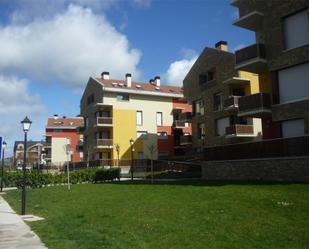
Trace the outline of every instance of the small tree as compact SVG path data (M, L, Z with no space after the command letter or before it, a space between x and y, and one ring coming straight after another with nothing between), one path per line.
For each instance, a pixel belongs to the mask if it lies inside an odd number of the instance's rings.
M155 144L152 144L148 146L148 149L150 153L151 159L150 157L151 163L151 181L153 185L154 182L154 176L153 161L154 154L157 150L157 148L153 145Z

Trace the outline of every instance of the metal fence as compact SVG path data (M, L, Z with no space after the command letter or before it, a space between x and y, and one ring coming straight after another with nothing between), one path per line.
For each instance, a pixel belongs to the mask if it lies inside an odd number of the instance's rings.
M121 176L123 178L130 178L133 176L134 179L152 179L153 176L156 179L168 179L191 178L201 178L201 162L172 161L166 160L154 160L152 161L148 159L137 159L132 161L130 160L98 160L78 162L77 163L69 162L68 165L70 171L85 169L105 168L118 167L120 168ZM59 172L63 172L67 170L67 163L60 165L45 165L33 170L38 170L49 173L53 172L55 173Z

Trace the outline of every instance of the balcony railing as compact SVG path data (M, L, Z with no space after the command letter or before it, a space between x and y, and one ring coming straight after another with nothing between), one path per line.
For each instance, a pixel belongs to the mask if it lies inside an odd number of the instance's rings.
M248 61L252 59L254 59L258 57L264 59L266 59L266 55L265 46L262 44L254 44L252 45L236 51L235 53L236 59L236 64L240 64Z
M238 116L244 116L261 117L270 113L271 113L271 99L270 94L264 93L256 93L258 94L248 95L250 96L245 96L239 99L239 109Z
M205 148L204 153L204 160L227 160L248 159L261 158L290 157L309 156L309 136L302 136L304 137L283 138L244 143L221 146L211 147Z
M247 29L254 31L255 31L259 30L262 26L263 24L264 14L258 11L254 10L255 11L246 12L248 11L242 12L244 11L240 12L240 17L233 22L233 26L234 25Z
M239 102L239 98L240 100L241 96L231 96L231 97L225 100L224 103L224 107L225 109L238 108Z
M252 45L236 51L235 53L236 59L236 66L235 68L239 70L250 71L248 72L259 73L266 69L267 64L266 57L266 50L264 45L259 43L260 44L254 44Z
M100 126L111 126L113 125L113 121L112 117L97 117L97 125Z
M191 144L192 142L192 135L182 135L184 136L180 136L180 145L184 145Z
M99 147L106 147L111 148L113 145L113 140L111 139L97 139L96 142L96 146Z
M253 136L254 134L254 132L253 125L246 125L237 124L227 127L226 128L226 135L229 136Z
M179 119L181 120L190 121L192 118L192 112L183 112L179 115Z
M181 120L175 120L174 122L174 126L178 128L181 128L186 127L186 122Z

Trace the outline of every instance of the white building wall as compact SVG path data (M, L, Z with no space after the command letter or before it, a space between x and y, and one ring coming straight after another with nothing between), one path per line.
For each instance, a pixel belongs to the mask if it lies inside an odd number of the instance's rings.
M67 161L66 149L67 139L65 138L59 138L53 137L52 140L52 151L51 160L52 164L62 164Z

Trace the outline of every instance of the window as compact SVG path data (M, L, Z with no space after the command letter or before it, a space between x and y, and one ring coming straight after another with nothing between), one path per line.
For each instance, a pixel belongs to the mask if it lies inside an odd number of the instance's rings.
M169 139L168 138L168 136L167 132L158 132L157 134L157 138L161 140Z
M93 103L94 103L94 94L92 94L88 96L87 99L87 105L89 105Z
M162 112L157 112L156 115L156 120L157 126L162 126L163 124L163 117Z
M285 138L291 137L304 136L304 119L296 119L294 120L282 121L281 126L282 124L282 137Z
M117 96L117 100L120 101L129 101L129 94L118 93Z
M213 70L210 70L207 72L200 75L199 76L199 84L203 84L213 80L215 79L215 69L211 69Z
M222 92L221 92L214 94L214 109L215 111L219 111L223 109L223 96Z
M110 139L110 133L107 131L100 131L102 132L97 132L96 135L96 139Z
M227 117L225 118L217 119L216 122L216 134L217 136L221 136L225 135L226 131L226 127L229 127L230 125L230 121L229 117Z
M144 159L144 153L142 152L138 152L137 157L139 160Z
M198 137L199 139L203 139L203 138L205 135L205 124L204 123L200 123L199 125L198 123Z
M309 86L308 82L309 76L309 63L299 65L282 70L281 69L278 73L279 95L280 103L283 103L298 100L305 99L309 99Z
M195 110L197 115L204 115L204 101L202 100L197 100L195 103Z
M141 111L137 111L136 114L136 124L139 125L143 125L143 112Z
M147 133L147 131L137 131L137 140L138 138L145 139L146 139Z
M293 15L288 16L283 19L283 23L285 39L285 47L286 49L290 49L302 46L308 44L309 44L309 17L308 10L304 10L302 11L297 13Z

